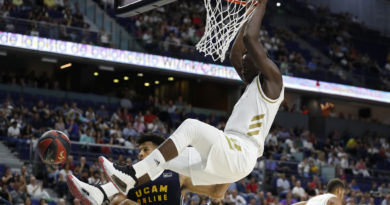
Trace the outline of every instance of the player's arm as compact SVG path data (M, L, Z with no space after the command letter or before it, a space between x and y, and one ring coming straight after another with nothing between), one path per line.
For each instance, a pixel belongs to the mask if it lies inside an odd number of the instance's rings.
M301 201L303 202L299 202L292 204L295 205L306 205L306 201Z
M244 79L242 76L242 68L243 70L242 59L243 55L246 51L245 45L243 39L244 33L247 23L244 23L239 32L233 44L230 54L230 61L233 66L238 74L243 81Z
M283 84L281 73L277 67L268 57L265 49L259 41L259 33L261 26L262 20L264 16L267 4L267 0L259 0L257 5L253 12L253 14L249 20L245 28L243 39L246 48L248 53L252 58L255 68L252 69L257 69L261 72L264 77L264 81L262 85L263 90L267 96L272 99L276 99L279 97Z
M195 193L200 194L204 194L214 199L223 199L226 191L228 189L229 185L229 184L208 185L197 186L193 185L191 179L188 177L181 175L180 174L180 178L181 188L189 191Z

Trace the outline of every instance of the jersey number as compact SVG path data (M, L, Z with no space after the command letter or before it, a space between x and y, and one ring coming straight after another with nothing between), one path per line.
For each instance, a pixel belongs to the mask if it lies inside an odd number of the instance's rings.
M226 135L225 137L228 143L231 150L234 150L241 151L241 146L240 146L235 143L236 141L236 139L227 137Z

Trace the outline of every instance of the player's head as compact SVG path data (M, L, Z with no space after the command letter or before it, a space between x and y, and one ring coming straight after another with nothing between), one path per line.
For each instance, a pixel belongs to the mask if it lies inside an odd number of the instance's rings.
M244 79L243 80L247 83L249 83L254 79L252 78L259 74L259 69L256 69L256 67L254 63L253 58L249 53L245 52L242 57L242 64L243 68L241 72L242 72L241 74Z
M330 193L334 194L340 199L342 199L344 194L345 189L345 185L344 182L337 178L336 178L329 181L327 187L327 192Z
M139 160L143 160L146 157L155 149L166 140L162 136L155 134L149 133L151 134L141 134L136 141L139 149L138 158Z

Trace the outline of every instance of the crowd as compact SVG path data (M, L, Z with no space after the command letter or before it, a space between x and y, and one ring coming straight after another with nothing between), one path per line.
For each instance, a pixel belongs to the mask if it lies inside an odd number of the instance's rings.
M46 188L45 189L42 181L36 179L36 177L30 172L28 170L26 166L23 166L16 170L11 171L11 168L5 166L4 172L1 178L0 185L0 204L11 205L25 205L38 204L42 205L53 204L54 200L53 196L50 196ZM58 199L56 204L61 205L65 205L65 199Z
M330 57L341 69L332 69L332 72L339 75L342 79L346 79L351 76L355 76L364 75L365 77L363 82L360 83L375 89L384 89L389 90L390 88L387 83L389 79L389 73L386 69L386 65L381 63L385 60L380 58L383 56L380 52L386 52L386 49L382 48L375 51L371 50L365 48L364 44L379 44L372 36L369 36L369 30L360 22L358 18L348 13L340 13L336 14L331 12L327 7L315 7L308 2L306 5L310 17L313 17L308 27L299 28L298 34L303 37ZM365 42L358 40L360 35L364 35ZM378 79L383 83L378 86ZM361 80L357 78L356 80Z
M111 42L110 36L104 29L100 32L92 31L89 24L85 22L84 17L79 8L77 3L72 3L71 0L23 0L5 0L0 2L0 30L15 33L19 33L27 35L37 36L68 41L106 46L111 47Z

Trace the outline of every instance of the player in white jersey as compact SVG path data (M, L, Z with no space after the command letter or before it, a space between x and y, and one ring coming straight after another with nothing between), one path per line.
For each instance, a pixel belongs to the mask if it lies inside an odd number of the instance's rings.
M168 162L179 155L190 145L196 149L202 159L197 163L192 159L192 155L188 155L188 160L169 165L169 169L191 178L193 185L226 184L220 188L226 190L229 184L245 177L253 170L258 157L262 156L264 149L264 142L280 105L284 98L284 90L282 77L277 66L268 57L266 51L259 41L259 32L266 8L267 0L259 0L254 10L248 10L246 15L252 14L251 18L243 25L233 45L230 60L240 77L247 85L245 91L235 106L224 131L218 129L202 122L192 119L185 120L170 137L162 145L143 160L131 166L120 166L112 163L103 157L98 158L105 173L119 191L126 193L135 186L143 184L150 180L154 180L161 173Z
M345 189L345 185L344 184L341 180L336 178L337 179L333 179L328 183L327 188L327 193L313 197L310 200L296 203L293 205L340 205L344 204L342 202Z

